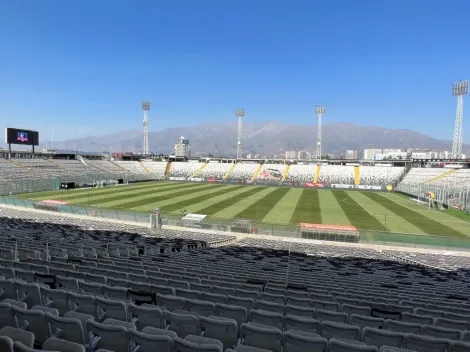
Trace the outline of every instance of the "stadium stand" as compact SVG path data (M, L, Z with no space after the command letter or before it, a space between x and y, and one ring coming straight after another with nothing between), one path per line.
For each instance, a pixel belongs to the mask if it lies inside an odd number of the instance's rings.
M354 185L354 166L324 165L322 165L320 173L318 178L318 182L322 183L331 184L341 184Z
M160 179L160 180L165 178L165 174L167 166L167 162L146 161L142 163L150 172L151 175L155 176L156 179Z
M390 184L394 184L405 171L404 167L389 167L367 166L360 166L360 184L364 185L377 186L385 186Z
M115 161L116 164L121 167L125 169L134 174L146 174L146 170L143 167L140 162L136 161Z
M412 168L406 175L403 179L400 184L405 185L416 186L422 184L426 184L439 177L446 173L449 169L437 168Z
M190 178L200 169L203 164L204 163L194 162L174 162L176 163L172 163L172 165L169 177L184 178Z
M290 169L285 181L288 182L294 182L298 183L313 182L315 178L316 169L316 165L291 165Z
M201 171L197 176L197 177L204 178L208 178L223 179L224 177L229 171L232 168L233 164L229 163L209 162L205 168L201 170Z
M237 164L230 176L230 179L238 181L242 181L249 182L257 170L259 166L259 164L255 163L237 163Z
M114 163L110 161L104 160L86 160L86 163L92 167L105 173L116 174L128 174L131 172L126 169L117 165Z
M120 352L145 351L361 351L468 351L470 347L470 311L468 267L469 257L397 250L379 250L358 245L330 245L304 240L267 239L263 236L227 235L167 229L152 230L142 226L1 206L0 211L0 346L18 351L39 347L62 351L90 351L101 349Z

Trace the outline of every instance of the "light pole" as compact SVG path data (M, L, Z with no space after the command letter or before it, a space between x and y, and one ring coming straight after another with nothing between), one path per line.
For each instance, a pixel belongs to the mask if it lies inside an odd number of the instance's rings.
M317 139L316 154L316 158L321 161L322 153L322 116L326 111L324 106L316 106L315 109L315 114L318 115Z
M463 142L462 137L463 113L463 96L468 94L468 81L460 81L453 84L452 91L452 95L457 96L457 105L454 132L452 150L452 155L454 159L459 159L462 155L462 146Z
M151 102L147 101L143 100L145 101L142 101L142 108L144 111L143 130L144 128L143 135L143 149L142 154L144 155L148 155L149 153L148 131L148 111L150 111L151 107Z
M245 110L243 109L237 109L236 111L236 115L238 119L238 125L237 144L237 160L242 158L243 157L242 140L242 119L245 115Z

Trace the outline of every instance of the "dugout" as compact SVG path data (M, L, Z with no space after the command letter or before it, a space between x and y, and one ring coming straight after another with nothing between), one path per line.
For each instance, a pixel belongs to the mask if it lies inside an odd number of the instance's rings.
M46 210L51 211L60 212L60 207L69 205L70 203L65 201L51 200L46 200L42 201L34 202L34 208L40 210Z
M343 242L358 243L360 239L360 235L358 230L355 226L332 225L318 224L304 223L300 223L297 230L300 235L300 238L307 239L319 240L332 241Z
M211 225L204 222L205 218L206 219L207 215L199 214L189 214L184 216L181 220L181 224L185 227L190 227L200 229L210 229Z
M249 234L251 233L256 234L257 232L257 228L253 226L253 221L250 219L237 219L232 223L231 228L231 232L243 233L247 233Z

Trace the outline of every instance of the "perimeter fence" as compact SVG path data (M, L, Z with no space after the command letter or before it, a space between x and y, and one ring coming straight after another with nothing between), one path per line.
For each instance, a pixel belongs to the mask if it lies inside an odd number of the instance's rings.
M435 235L392 232L384 231L380 229L359 229L360 235L360 243L367 243L389 246L403 246L417 248L425 248L446 249L454 251L470 251L470 241L464 237L460 238L452 238ZM147 226L150 222L150 212L144 212L89 206L85 206L65 204L58 204L54 205L42 205L40 209L45 209L66 214L70 214L137 223ZM190 230L202 229L229 232L242 232L238 229L232 227L236 219L225 219L209 218L200 223L186 223L183 219L183 214L167 213L161 212L163 225L186 227ZM292 223L272 223L250 220L250 230L245 232L268 236L275 236L289 238L304 238L298 228L298 224ZM37 209L37 203L31 200L18 198L13 196L0 196L0 205L14 206L29 209ZM331 240L342 242L349 242L348 237L343 234L323 231L314 238L320 241Z

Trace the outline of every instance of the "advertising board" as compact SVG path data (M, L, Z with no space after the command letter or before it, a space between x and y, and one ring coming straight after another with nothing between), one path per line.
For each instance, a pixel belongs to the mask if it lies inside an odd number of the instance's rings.
M10 128L5 128L5 144L17 144L22 145L39 146L39 133L36 131L22 129Z
M184 177L169 177L169 180L178 181L184 181L187 179Z
M204 178L188 178L188 181L197 182L203 182L204 180Z
M304 182L304 187L310 187L319 188L323 188L327 185L324 183L320 183L306 182L305 184Z

